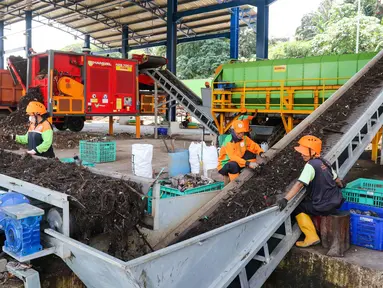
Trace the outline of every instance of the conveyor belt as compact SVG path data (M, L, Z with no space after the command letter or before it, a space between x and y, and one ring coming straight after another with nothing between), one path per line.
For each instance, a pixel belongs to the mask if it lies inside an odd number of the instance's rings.
M144 70L146 74L152 78L156 82L158 86L168 94L172 101L177 101L181 105L195 118L207 129L213 133L213 134L218 135L218 130L211 115L210 115L209 111L202 106L202 99L196 95L184 84L173 74L168 70L148 69L150 70Z
M147 59L142 63L138 65L140 71L142 69L158 68L163 66L166 65L167 61L166 59L162 57L156 56L145 55L145 59Z
M21 57L15 56L10 56L8 59L8 68L10 71L13 79L16 84L19 84L25 89L26 84L27 80L27 59Z

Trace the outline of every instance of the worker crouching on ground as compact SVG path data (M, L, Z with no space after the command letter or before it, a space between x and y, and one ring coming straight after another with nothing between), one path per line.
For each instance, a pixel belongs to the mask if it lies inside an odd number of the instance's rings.
M191 123L191 117L189 113L187 112L185 116L184 121L182 123L184 127L184 128L188 128L188 124Z
M40 156L50 158L54 158L55 156L52 145L53 141L53 130L52 126L48 120L48 114L45 107L42 103L35 101L31 101L27 107L26 112L29 116L29 120L30 124L28 132L24 135L11 135L11 138L18 143L28 145L28 154Z
M303 137L299 141L299 146L294 149L301 154L306 164L298 180L282 200L277 201L281 211L287 206L288 201L292 199L305 185L307 193L308 194L291 215L295 216L299 226L305 237L304 241L295 242L298 247L306 247L318 244L320 240L310 216L326 216L332 214L341 206L344 201L342 195L340 188L343 188L343 183L338 177L336 173L328 162L320 157L322 146L322 142L318 137L308 135Z
M221 147L219 155L219 163L217 168L219 173L224 176L225 185L232 181L237 177L238 177L241 170L246 167L253 169L259 168L259 163L256 162L256 157L258 154L262 158L264 158L263 151L258 144L253 141L248 137L244 135L246 131L245 123L239 120L233 122L231 134L226 137Z

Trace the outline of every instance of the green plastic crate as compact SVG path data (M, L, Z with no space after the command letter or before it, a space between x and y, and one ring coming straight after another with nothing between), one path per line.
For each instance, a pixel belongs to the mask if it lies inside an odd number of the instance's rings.
M60 161L63 163L73 163L76 161L72 158L60 158ZM84 161L82 161L82 165L85 166L90 167L94 167L95 165L95 164L90 162Z
M201 186L185 190L186 191L182 192L180 190L173 188L160 185L160 199L170 198L174 197L187 195L205 192L214 191L223 189L224 185L224 182L218 182L210 184ZM151 200L152 192L152 187L148 192L148 196L149 196L147 204L147 209L148 213L152 213L152 198ZM159 181L159 183L163 183L163 181Z
M360 178L356 180L347 184L346 188L342 189L342 193L344 198L349 202L357 203L367 205L383 208L383 181L376 180L363 178Z
M93 163L98 163L111 162L116 161L116 141L104 142L93 142L82 140L80 140L80 158L81 160Z

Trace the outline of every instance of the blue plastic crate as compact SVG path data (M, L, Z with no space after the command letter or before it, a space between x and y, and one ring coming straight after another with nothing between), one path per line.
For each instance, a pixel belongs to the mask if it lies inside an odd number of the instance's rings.
M116 141L104 142L95 142L80 140L80 159L92 163L99 163L112 162L116 161Z
M218 89L231 89L235 88L235 83L218 83L217 86Z
M347 184L346 188L342 189L343 196L347 201L351 202L383 208L383 181L363 178L360 178L356 180Z
M354 245L381 251L383 250L383 208L374 207L346 201L342 206L340 210L347 211L351 209L357 209L361 211L371 211L377 213L380 217L374 217L370 216L351 213L350 216L350 233L351 243Z
M160 199L170 198L179 196L183 196L187 195L200 193L214 191L223 189L224 185L224 182L218 182L214 183L197 187L188 189L182 192L179 190L174 188L163 186L161 184L160 191ZM148 213L152 213L152 199L149 197L152 196L152 187L148 192L148 196L149 196L147 204L147 209ZM161 180L160 183L164 183Z

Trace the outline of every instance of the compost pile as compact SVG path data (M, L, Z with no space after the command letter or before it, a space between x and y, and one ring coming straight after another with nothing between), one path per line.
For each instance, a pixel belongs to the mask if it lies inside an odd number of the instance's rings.
M286 188L294 179L298 178L305 163L301 158L299 154L295 152L294 147L298 145L297 142L303 135L313 135L319 137L323 142L323 155L335 144L356 120L355 115L360 116L381 91L383 87L383 59L381 59L330 107L310 125L293 141L282 150L251 178L235 191L231 191L231 197L221 203L217 209L212 213L208 220L202 223L188 233L185 238L189 238L211 230L258 212L275 203L276 200L283 196Z
M28 105L31 101L37 101L43 103L43 96L41 93L40 88L36 87L37 88L30 88L27 94L21 98L18 105L18 109L10 114L6 117L0 120L0 134L6 135L13 134L22 134L22 135L26 133L28 129L28 116L26 113L26 109Z
M23 135L28 131L28 116L26 113L26 108L31 101L38 101L43 103L43 97L41 93L39 88L30 88L27 94L21 98L18 105L18 109L10 114L6 118L1 118L0 123L0 149L17 150L21 148L22 146L18 144L13 140L8 137L12 134L16 134Z
M128 259L146 254L148 252L145 247L136 244L133 251L128 249L133 249L126 244L133 229L136 234L135 227L143 217L145 203L141 196L141 187L134 182L97 175L75 164L65 164L55 159L37 160L29 156L21 156L0 150L0 173L5 175L73 196L77 199L70 204L72 217L71 224L74 228L71 232L71 236L88 244L92 237L105 233L109 233L111 237L108 253L119 258Z

